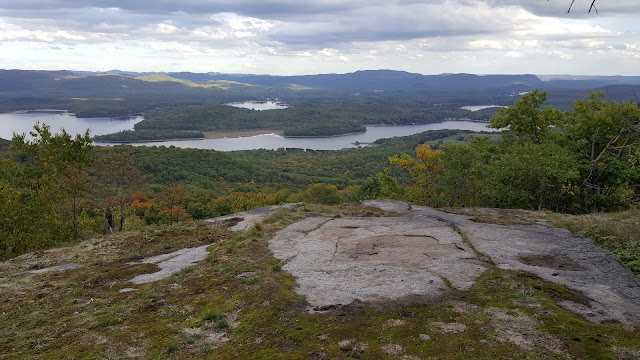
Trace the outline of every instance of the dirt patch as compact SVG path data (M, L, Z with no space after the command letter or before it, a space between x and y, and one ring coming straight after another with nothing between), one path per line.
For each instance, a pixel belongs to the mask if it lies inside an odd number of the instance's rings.
M470 314L475 312L479 310L479 306L476 305L468 302L462 301L454 301L456 300L448 302L451 306L451 310L457 313L464 314Z
M360 357L363 353L369 349L369 345L366 343L358 341L355 339L347 339L339 342L338 346L342 351L346 353L347 356L354 357Z
M533 350L541 347L554 353L563 354L563 344L561 340L549 334L543 333L535 329L538 324L538 322L519 311L491 307L485 310L491 315L491 323L499 336L496 340L503 342L510 342L526 350Z
M385 344L380 347L380 350L384 353L388 355L397 355L402 354L403 350L405 349L401 346L402 345L389 343L390 344Z
M384 327L398 327L407 325L407 321L402 319L388 319L390 320L386 320L383 324Z
M453 322L452 323L438 322L431 322L429 325L431 329L437 332L444 334L456 334L461 333L467 330L467 326L465 324Z

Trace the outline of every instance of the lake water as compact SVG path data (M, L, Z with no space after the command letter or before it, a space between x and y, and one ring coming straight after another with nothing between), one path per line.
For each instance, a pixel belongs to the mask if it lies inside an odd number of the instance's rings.
M476 105L472 106L464 106L460 108L463 109L473 111L477 111L485 109L495 107L499 107L504 108L507 106L493 105Z
M454 129L478 131L496 131L486 127L487 123L464 121L446 121L446 122L422 125L390 126L368 126L365 133L333 137L313 138L289 138L274 134L266 134L246 137L213 139L170 141L141 143L131 144L137 146L173 146L181 148L189 148L210 149L222 151L265 149L275 150L279 148L297 148L319 150L338 150L344 148L359 147L354 143L370 143L378 139L412 135L418 133L430 130L449 129ZM107 143L99 143L103 145L110 145ZM367 146L363 144L359 146Z
M478 131L492 131L486 128L487 123L467 121L447 121L439 123L420 125L392 126L368 126L365 133L345 135L346 136L315 138L288 138L274 134L270 134L233 138L189 140L137 143L131 144L137 146L173 146L181 148L189 148L210 149L222 151L249 150L260 149L297 148L319 150L338 150L344 148L357 147L356 142L363 143L371 143L378 139L410 135L430 130L449 129L454 129ZM90 135L100 135L125 130L132 130L135 123L141 121L143 117L117 118L76 118L75 116L49 113L32 113L28 114L0 114L0 138L11 139L13 132L24 133L30 132L36 123L45 123L51 126L53 132L59 132L62 127L72 135L84 133L87 128L91 129ZM117 145L112 143L97 143L97 145Z
M91 136L100 135L126 130L133 130L135 123L142 121L142 116L117 118L110 117L90 118L77 118L72 115L67 115L52 113L27 113L25 114L0 114L0 138L7 139L11 139L14 132L21 134L28 133L33 130L33 126L38 123L45 123L49 125L53 133L59 133L63 127L69 133L73 135L78 134L83 134L89 128Z
M284 109L289 106L281 102L271 101L247 101L245 102L241 102L231 103L225 104L230 106L242 108L251 109L259 111L264 110L280 109Z

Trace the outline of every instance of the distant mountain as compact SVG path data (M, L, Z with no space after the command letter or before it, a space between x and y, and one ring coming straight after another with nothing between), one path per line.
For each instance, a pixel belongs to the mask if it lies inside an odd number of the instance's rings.
M490 75L482 76L470 74L455 74L425 75L401 71L385 70L364 70L352 73L342 74L330 74L291 76L284 76L232 74L213 73L201 74L184 72L178 73L169 73L173 77L198 82L204 82L214 80L224 80L235 81L263 86L280 86L293 84L301 86L319 88L336 88L358 90L415 90L419 89L426 90L434 89L441 90L475 90L489 88L498 88L516 85L522 85L533 88L543 83L536 75Z
M401 71L385 70L364 70L345 74L328 74L293 76L283 76L240 74L206 73L193 73L189 72L169 73L171 77L197 82L205 82L215 80L226 80L263 86L281 86L294 84L301 86L320 88L337 88L359 90L473 90L507 88L511 88L515 91L526 91L534 88L559 89L593 89L611 85L640 85L640 76L570 76L566 75L540 76L530 74L520 75L478 75L461 73L453 74L425 75Z
M6 92L27 90L41 86L47 86L54 83L58 80L78 77L73 72L69 71L48 71L26 70L4 70L0 69L0 92L7 91Z
M111 71L106 72L9 70L0 70L0 92L16 92L29 91L54 93L58 91L66 92L77 89L94 94L103 92L114 94L120 91L128 92L177 90L181 87L218 86L223 83L233 85L249 84L264 87L284 87L294 85L301 87L332 89L342 89L352 91L460 91L499 90L517 93L537 88L546 89L571 89L576 90L600 88L615 85L640 85L640 76L627 77L623 76L574 76L564 75L538 76L530 74L516 75L478 75L461 73L456 74L425 75L403 71L385 70L366 70L343 74L330 74L286 76L239 74L176 72L170 73Z

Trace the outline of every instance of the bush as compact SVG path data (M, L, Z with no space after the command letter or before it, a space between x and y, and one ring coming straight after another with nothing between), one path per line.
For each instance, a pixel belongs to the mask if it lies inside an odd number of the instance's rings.
M329 205L337 204L342 202L342 199L338 190L335 185L320 184L312 184L307 187L307 191L303 194L303 198L305 202L322 204Z

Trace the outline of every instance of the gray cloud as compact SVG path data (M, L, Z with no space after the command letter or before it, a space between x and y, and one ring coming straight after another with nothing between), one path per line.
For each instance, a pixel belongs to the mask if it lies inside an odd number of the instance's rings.
M0 39L4 44L21 42L40 43L45 45L29 45L32 50L50 51L74 45L97 46L101 44L113 51L136 51L173 59L170 64L175 64L175 57L193 58L220 57L287 57L308 61L377 64L376 59L385 59L384 66L395 61L419 64L429 60L428 54L436 54L444 63L459 61L466 64L477 62L477 54L515 58L551 56L569 60L578 51L593 51L625 53L628 59L637 59L640 8L635 0L597 0L599 15L585 13L591 0L576 0L571 14L565 13L571 0L350 0L263 0L194 0L174 1L108 0L104 1L40 0L0 0Z
M385 1L377 0L310 0L303 2L291 0L215 0L211 1L191 0L130 1L120 0L94 1L46 0L5 1L0 0L0 15L8 22L35 30L56 28L69 31L125 34L136 36L152 35L152 27L163 22L182 30L182 36L188 36L189 31L204 27L224 27L223 23L215 19L216 14L229 13L278 22L268 34L258 34L262 39L274 41L297 48L354 42L404 40L442 36L456 36L474 34L503 34L517 27L513 18L519 9L524 9L536 15L567 18L566 9L571 0L536 1L532 0L440 0L436 1L394 0ZM638 0L601 1L610 13L639 13L640 9L632 4ZM589 0L576 0L574 11L590 4ZM166 39L168 34L155 34ZM176 40L185 40L176 34Z

